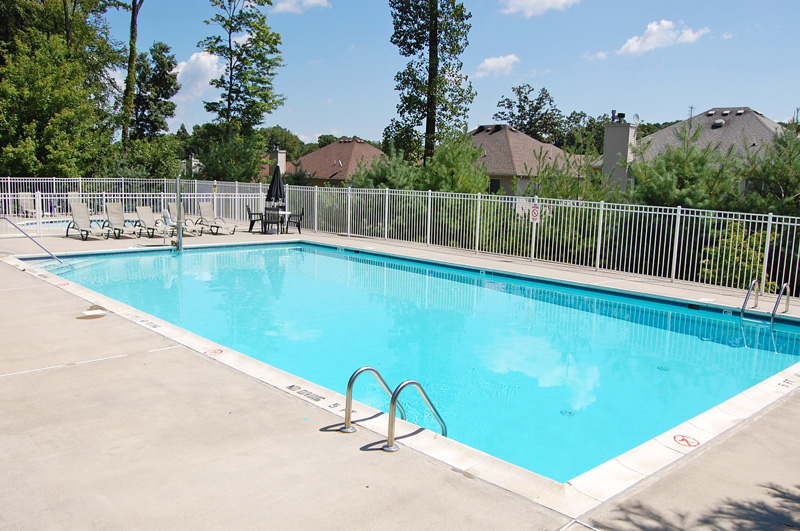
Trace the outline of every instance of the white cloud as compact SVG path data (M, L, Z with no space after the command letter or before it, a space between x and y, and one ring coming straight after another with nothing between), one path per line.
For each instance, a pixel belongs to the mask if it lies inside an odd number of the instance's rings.
M191 55L190 60L179 62L176 68L178 75L178 81L181 85L181 89L176 97L195 98L202 96L203 92L208 89L210 80L219 76L224 72L224 67L220 62L218 56L204 52L196 52Z
M126 74L126 71L120 69L116 69L111 72L111 78L119 90L124 90Z
M504 0L506 7L501 11L505 14L512 14L521 13L527 18L534 16L540 15L549 10L555 9L560 10L564 10L572 5L580 2L580 0Z
M521 61L514 53L506 56L486 58L478 67L478 70L474 77L479 78L485 77L490 75L497 76L510 74L515 64Z
M621 54L641 54L654 49L673 45L679 43L697 42L703 35L711 32L708 26L696 31L688 28L677 29L674 22L667 20L660 20L662 21L649 23L643 35L631 37L617 52Z
M276 4L273 11L276 13L291 13L300 14L314 7L331 7L331 4L326 0L279 0Z
M181 89L172 100L176 105L175 116L168 121L171 130L175 130L183 122L190 132L193 125L207 122L209 118L203 106L203 100L214 101L219 98L217 89L209 85L210 80L220 76L224 71L224 67L217 56L203 52L197 52L192 54L188 61L180 61L176 68Z
M586 52L582 57L583 59L588 61L599 60L603 60L608 57L608 53L603 51L594 53Z

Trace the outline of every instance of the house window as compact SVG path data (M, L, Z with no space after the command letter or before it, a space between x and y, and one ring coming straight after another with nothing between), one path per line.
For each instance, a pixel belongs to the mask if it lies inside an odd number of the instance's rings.
M501 187L500 183L500 179L490 179L490 183L489 192L491 194L495 194L499 191Z

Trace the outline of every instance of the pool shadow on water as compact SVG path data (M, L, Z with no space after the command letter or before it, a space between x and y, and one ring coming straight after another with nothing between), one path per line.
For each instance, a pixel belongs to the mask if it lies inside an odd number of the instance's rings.
M611 529L622 531L656 531L701 529L708 530L730 530L751 531L800 529L800 484L790 488L769 483L759 485L771 499L751 500L736 500L728 498L721 502L719 506L708 514L691 515L687 512L677 511L663 513L652 507L637 501L625 503L605 517L587 519L600 530Z

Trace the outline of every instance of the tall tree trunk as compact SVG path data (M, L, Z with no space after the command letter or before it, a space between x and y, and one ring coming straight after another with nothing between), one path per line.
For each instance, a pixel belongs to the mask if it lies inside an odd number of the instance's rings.
M429 45L428 72L426 102L426 119L423 164L427 164L428 159L434 155L436 132L437 88L436 86L439 75L438 69L439 59L438 55L439 33L439 17L438 0L429 0Z
M138 13L144 1L145 0L131 0L131 16L129 46L129 52L122 109L122 137L123 147L126 151L129 143L129 129L133 114L135 85L136 79L135 75L136 43L138 32L137 21Z

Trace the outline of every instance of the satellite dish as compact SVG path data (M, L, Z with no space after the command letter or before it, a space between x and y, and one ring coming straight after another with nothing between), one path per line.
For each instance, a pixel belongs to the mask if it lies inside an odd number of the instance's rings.
M640 122L640 119L638 114L634 114L633 119L634 124L638 126Z

